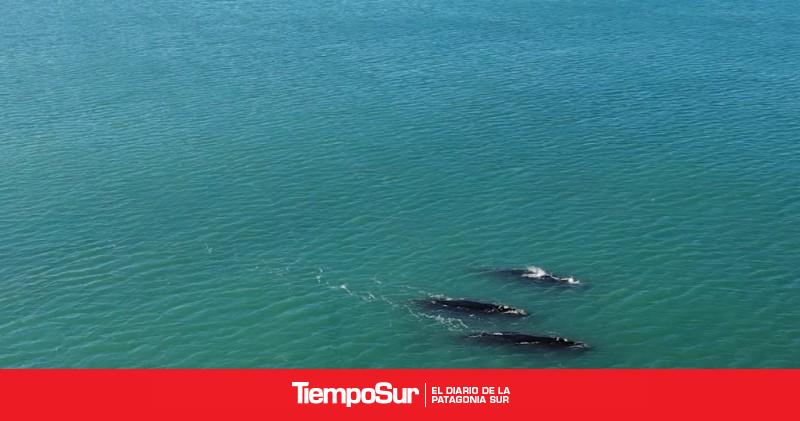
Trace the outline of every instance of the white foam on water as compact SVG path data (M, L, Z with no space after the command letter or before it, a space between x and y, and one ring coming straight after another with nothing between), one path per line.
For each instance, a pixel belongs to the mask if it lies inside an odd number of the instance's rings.
M549 275L548 273L541 268L534 266L528 266L527 268L526 266L527 273L523 274L524 277L533 278L534 278L538 279L543 277Z

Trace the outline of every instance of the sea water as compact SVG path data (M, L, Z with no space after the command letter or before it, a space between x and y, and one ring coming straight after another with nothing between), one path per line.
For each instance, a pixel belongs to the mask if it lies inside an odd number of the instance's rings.
M800 351L800 5L795 1L494 1L312 0L236 1L3 1L0 16L0 367L799 367ZM564 336L593 346L581 353L479 345L463 338L475 331L513 331ZM435 295L501 303L528 310L531 316L514 320L425 311L412 301ZM557 288L480 273L484 268L518 268L532 265L582 281L579 287Z

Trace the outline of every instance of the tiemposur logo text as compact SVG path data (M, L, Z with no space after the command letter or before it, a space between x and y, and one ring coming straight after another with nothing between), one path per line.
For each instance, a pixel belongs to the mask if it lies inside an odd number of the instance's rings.
M297 404L342 404L349 408L354 405L363 404L411 404L414 396L418 396L420 392L418 388L395 388L388 382L379 382L370 388L361 388L309 387L309 382L292 382L292 387L297 388Z

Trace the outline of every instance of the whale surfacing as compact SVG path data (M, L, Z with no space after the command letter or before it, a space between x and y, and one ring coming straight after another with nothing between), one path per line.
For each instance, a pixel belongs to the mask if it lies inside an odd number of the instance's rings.
M578 341L556 336L546 336L532 335L516 332L478 332L466 336L467 338L481 341L482 342L494 344L502 344L518 346L531 346L553 348L578 349L588 349L589 345Z
M581 282L573 277L563 277L552 274L539 267L533 266L529 266L523 269L505 269L493 270L492 272L496 274L516 277L528 279L539 282L564 285L577 285Z
M418 300L419 304L432 309L450 310L475 313L488 314L500 314L518 316L526 316L529 314L524 310L505 305L460 299L442 298L431 298L423 300Z

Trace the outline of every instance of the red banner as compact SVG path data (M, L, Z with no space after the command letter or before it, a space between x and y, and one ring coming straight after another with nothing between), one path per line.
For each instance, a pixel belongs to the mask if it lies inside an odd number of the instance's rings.
M798 410L794 400L800 388L800 370L464 370L456 369L413 370L302 370L0 370L0 420L47 419L117 420L122 419L216 419L326 419L331 416L370 420L401 419L501 419L606 419L765 419L769 417L796 417Z

